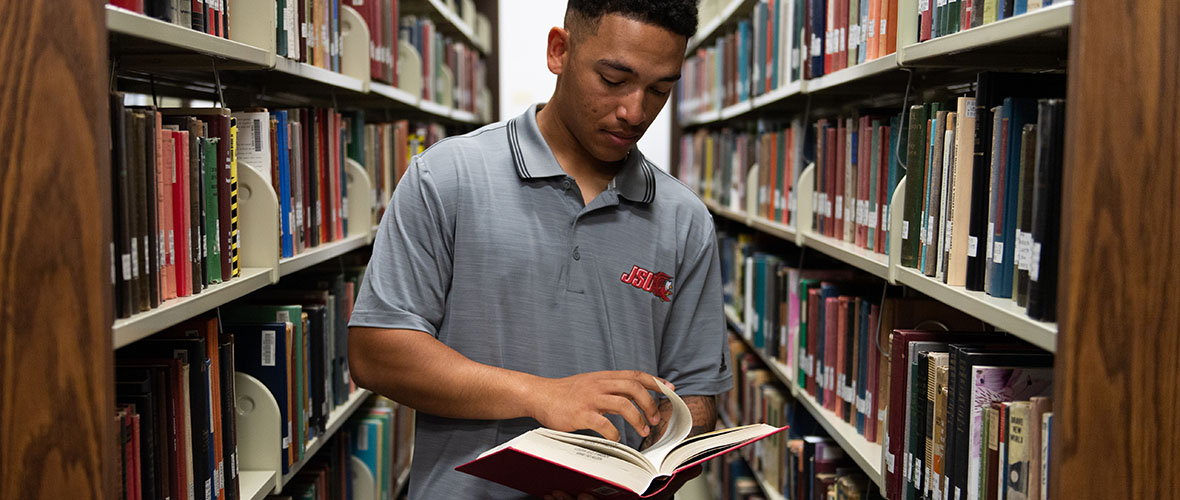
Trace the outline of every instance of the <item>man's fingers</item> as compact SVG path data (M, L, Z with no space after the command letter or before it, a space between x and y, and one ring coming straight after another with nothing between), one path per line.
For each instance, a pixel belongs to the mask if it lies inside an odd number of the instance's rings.
M615 395L606 395L601 398L599 408L606 413L615 414L622 416L626 422L630 424L641 436L645 437L650 433L650 429L640 412L630 400L624 397Z
M619 433L615 426L611 423L609 419L602 415L597 415L591 423L589 429L599 433L604 438L613 441L619 441L620 437Z
M659 414L658 407L654 399L649 393L647 388L634 379L619 379L606 382L605 388L609 393L625 397L633 401L646 416L648 421L652 424L657 424L659 421ZM650 376L646 375L650 380Z

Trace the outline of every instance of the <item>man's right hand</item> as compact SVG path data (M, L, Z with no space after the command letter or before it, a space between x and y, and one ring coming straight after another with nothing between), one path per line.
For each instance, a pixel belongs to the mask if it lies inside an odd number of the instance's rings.
M639 371L602 371L575 375L558 379L540 379L535 388L530 406L530 414L544 426L556 430L569 432L586 429L597 432L605 438L616 441L620 439L619 432L605 414L619 414L642 436L646 437L661 418L657 404L648 391L660 392L655 376ZM671 388L671 383L658 379L662 383Z

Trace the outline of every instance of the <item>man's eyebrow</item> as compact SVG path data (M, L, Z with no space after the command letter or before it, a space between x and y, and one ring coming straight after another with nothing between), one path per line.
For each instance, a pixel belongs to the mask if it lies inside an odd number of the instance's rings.
M634 75L638 75L638 72L629 66L618 61L609 59L601 59L596 62L599 65L608 67L618 71ZM659 79L660 82L676 82L681 78L681 74L677 72L677 74L666 76Z

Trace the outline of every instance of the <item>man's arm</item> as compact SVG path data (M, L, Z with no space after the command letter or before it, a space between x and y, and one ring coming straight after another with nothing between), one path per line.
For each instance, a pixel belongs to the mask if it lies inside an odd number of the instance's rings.
M692 417L692 426L689 437L700 435L714 430L718 416L716 406L716 396L687 396L682 398L688 407ZM672 406L669 400L665 399L660 402L659 408L661 417L660 422L655 428L653 432L646 437L641 445L641 449L645 449L655 443L664 432L672 411Z
M431 335L420 331L351 327L349 334L349 369L357 384L423 412L442 417L491 420L532 417L546 427L566 431L586 429L594 430L608 439L619 440L619 432L603 414L619 414L643 436L649 435L649 426L664 422L649 391L660 391L652 376L638 371L610 371L587 373L559 379L545 378L475 362L440 342Z

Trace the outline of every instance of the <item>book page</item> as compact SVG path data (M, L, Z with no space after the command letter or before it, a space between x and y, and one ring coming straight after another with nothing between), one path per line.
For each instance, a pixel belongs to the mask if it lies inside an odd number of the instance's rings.
M706 457L738 446L752 440L760 438L775 432L780 429L763 423L738 427L716 431L698 436L677 445L668 454L660 466L659 473L664 474L671 474L681 467L692 462Z
M688 437L692 427L691 413L684 401L669 388L657 380L657 384L660 388L662 393L668 398L672 406L672 412L667 423L664 433L657 442L642 452L645 457L653 464L662 464L669 453L678 445Z
M523 434L487 452L481 454L481 458L510 447L514 449L583 473L610 481L640 494L646 490L653 480L653 474L645 468L630 461L619 457L612 453L603 453L599 447L590 448L583 443L567 442L539 432L538 429Z
M635 464L645 469L653 475L657 473L657 465L650 463L644 455L627 445L600 437L559 431L542 427L532 431L549 438L595 450Z

